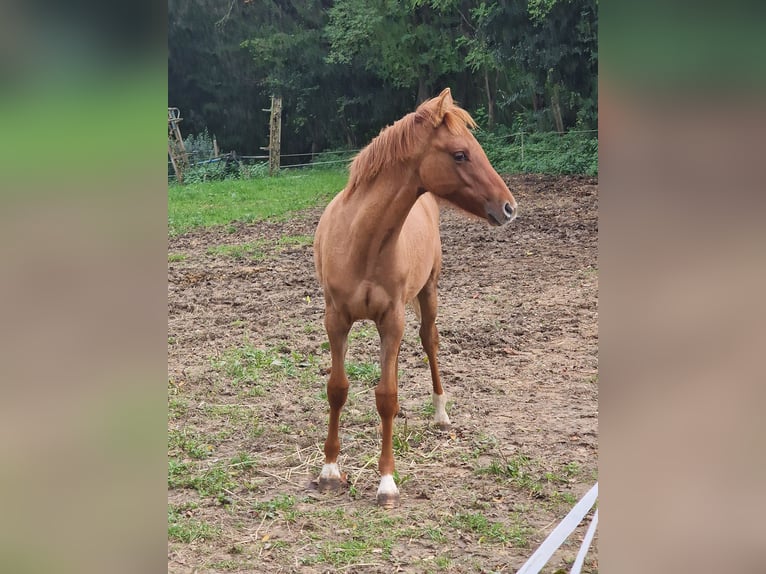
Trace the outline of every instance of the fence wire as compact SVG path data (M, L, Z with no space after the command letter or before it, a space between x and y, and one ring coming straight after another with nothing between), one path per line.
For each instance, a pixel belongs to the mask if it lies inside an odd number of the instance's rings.
M504 134L498 137L504 140L514 138L519 139L520 143L504 146L504 151L518 152L520 161L524 163L530 160L529 154L550 153L561 150L546 148L539 148L534 140L538 138L543 139L552 135L564 136L568 134L598 134L598 129L588 130L569 130L563 133L553 132L535 132L521 131ZM315 152L280 154L280 158L311 158L306 162L280 164L280 170L286 169L343 164L349 164L353 158L362 149L353 149L349 150L335 150ZM228 161L250 166L261 165L266 166L266 162L257 160L269 160L269 155L241 155L229 153L195 161L193 156L197 156L203 153L199 151L191 151L186 154L190 159L190 167L195 167ZM348 156L337 160L322 158L333 155L343 155ZM168 176L169 181L173 181L177 178L169 169ZM172 162L168 158L168 166L172 166ZM323 159L314 162L315 157ZM528 136L526 142L524 136Z

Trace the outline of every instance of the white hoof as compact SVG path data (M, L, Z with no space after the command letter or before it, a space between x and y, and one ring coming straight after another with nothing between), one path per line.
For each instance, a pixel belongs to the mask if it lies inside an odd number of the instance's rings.
M446 394L437 395L436 393L432 393L433 403L435 411L434 422L440 428L444 429L449 427L451 423L446 411Z
M399 492L393 479L392 475L383 475L377 493L377 504L385 508L392 508L399 505Z
M343 480L338 467L337 463L332 463L328 464L324 464L317 481L317 487L320 492L324 492L337 491L341 489L343 484Z
M319 478L322 479L340 479L341 477L340 471L337 463L330 463L328 464L324 464L320 473Z

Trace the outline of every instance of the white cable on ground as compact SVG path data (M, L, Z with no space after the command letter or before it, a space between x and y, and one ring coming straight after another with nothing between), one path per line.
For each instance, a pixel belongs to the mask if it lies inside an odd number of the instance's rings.
M522 567L515 574L538 574L553 554L579 524L595 503L598 493L598 483L596 483L580 500L548 536Z

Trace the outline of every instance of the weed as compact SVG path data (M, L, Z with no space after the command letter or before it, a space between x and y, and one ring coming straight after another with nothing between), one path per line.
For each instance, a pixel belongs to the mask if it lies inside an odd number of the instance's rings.
M242 452L232 458L229 467L236 467L243 470L248 470L252 469L256 467L256 459L252 457L248 452Z
M187 401L180 399L172 399L168 401L169 419L178 419L182 418L187 415L188 409L188 405Z
M267 390L272 379L278 381L283 380L288 377L313 378L317 360L312 354L305 358L297 353L281 353L274 349L258 349L248 342L242 346L229 349L212 361L214 368L231 378L234 384L248 384L262 387L255 395L261 394Z
M430 539L435 542L440 543L446 542L447 538L442 531L440 527L428 527L423 530L423 536L426 536Z
M376 383L380 378L381 374L381 370L378 363L367 362L363 363L349 362L346 365L346 371L349 379L361 382L370 385Z
M314 240L314 237L310 235L292 235L294 236L287 235L289 236L284 236L278 239L277 244L283 246L299 246L297 247L312 245Z
M295 498L290 495L278 495L271 500L263 502L257 502L253 504L253 509L267 518L273 519L281 516L289 521L294 521L296 515L293 509L295 502Z
M180 542L187 543L197 540L209 540L217 538L221 533L220 529L204 522L186 517L181 509L168 505L168 539Z
M369 321L363 321L354 326L350 332L348 338L350 343L359 340L367 340L377 336L377 329L373 323Z
M488 467L477 469L477 474L487 474L501 478L505 478L518 487L529 492L533 496L538 497L543 495L543 487L540 481L532 474L531 461L528 457L522 454L518 454L513 457L506 458L501 462L496 459L492 460Z
M203 440L193 433L190 433L185 430L176 430L170 429L168 439L168 445L171 449L175 447L179 449L190 457L196 459L203 459L208 457L212 454L214 447L206 441Z
M168 254L168 262L178 262L183 261L188 257L184 254L178 253L170 253L172 254Z
M503 544L510 543L516 546L523 547L527 545L527 536L532 530L527 526L516 522L510 528L501 522L491 522L483 514L477 513L467 514L458 512L448 524L459 530L463 530L472 532L479 536L479 542L485 541L503 543Z
M207 253L211 255L217 255L238 260L247 259L255 261L259 261L265 259L265 253L263 249L265 242L261 241L249 242L251 243L229 245L225 244L208 248Z

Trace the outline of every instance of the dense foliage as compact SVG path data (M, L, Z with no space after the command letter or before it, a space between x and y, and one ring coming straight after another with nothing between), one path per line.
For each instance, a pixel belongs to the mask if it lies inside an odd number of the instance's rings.
M282 153L316 152L329 149L361 147L383 127L412 109L418 102L450 86L454 97L491 133L539 132L595 129L597 120L597 0L225 0L169 0L168 40L169 44L169 105L181 108L183 134L214 133L223 152L235 150L240 154L260 154L268 139L268 109L271 93L283 96Z

